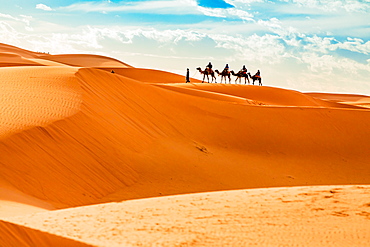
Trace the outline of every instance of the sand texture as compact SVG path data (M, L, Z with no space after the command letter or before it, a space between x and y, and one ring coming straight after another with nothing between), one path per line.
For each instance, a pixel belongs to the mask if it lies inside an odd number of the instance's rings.
M0 234L3 246L13 246L11 235L26 245L33 246L30 241L40 241L37 246L48 246L44 240L59 236L81 244L100 246L206 246L244 245L275 246L366 246L370 241L367 231L369 219L368 203L370 176L370 97L365 95L322 93L307 93L267 86L203 83L195 79L186 84L184 76L163 71L136 68L115 59L98 55L52 55L28 51L0 43L0 216L8 230ZM71 229L82 234L74 236ZM90 217L83 215L91 209ZM152 214L153 210L159 212L159 216ZM100 218L103 225L96 223ZM15 222L16 226L4 221Z
M15 223L96 246L255 246L368 246L370 235L370 186L309 186L303 187L240 190L193 194L135 200L118 203L110 203L36 214L7 219ZM89 228L85 225L94 226Z

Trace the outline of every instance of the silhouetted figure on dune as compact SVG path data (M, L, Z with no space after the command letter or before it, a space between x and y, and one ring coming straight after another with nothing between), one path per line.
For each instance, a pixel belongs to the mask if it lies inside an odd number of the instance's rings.
M254 86L254 82L257 80L259 82L259 86L262 86L262 80L260 75L260 71L258 70L256 74L252 76L250 75L252 74L248 73L251 79L253 80L253 84Z
M186 83L188 83L189 82L190 84L190 77L189 72L189 68L187 68L186 77Z
M217 83L216 80L216 78L214 74L213 70L212 70L208 68L207 68L203 71L199 66L197 69L202 75L203 73L203 78L202 83L203 83L206 76L207 76L207 80L209 84L209 76L211 76L212 80L211 82L213 82L213 78L215 81L215 83Z

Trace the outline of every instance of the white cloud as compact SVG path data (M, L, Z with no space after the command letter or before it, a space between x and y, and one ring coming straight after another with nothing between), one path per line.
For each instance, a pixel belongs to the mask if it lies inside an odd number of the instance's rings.
M42 4L37 4L36 7L36 9L40 9L46 11L52 11L53 9L46 5Z
M15 45L20 44L19 36L17 31L9 24L3 21L0 21L0 42L6 43L7 44L11 44Z
M81 2L70 5L65 7L61 7L62 10L72 11L95 12L107 13L112 12L137 12L146 13L169 14L176 14L180 15L191 14L201 14L197 9L197 2L194 0L155 0L153 1L124 2L116 4L109 1L99 2Z
M370 5L368 1L367 0L363 1L347 0L280 0L280 2L294 3L301 7L306 8L319 9L328 12L332 12L337 11L344 10L348 12L368 12L370 9Z
M11 20L16 22L14 23L22 23L27 24L23 27L28 31L32 31L34 29L30 26L30 22L34 19L33 18L32 16L20 15L19 17L15 17L11 15L7 14L4 14L0 13L0 19L6 19Z
M348 37L346 41L342 42L340 42L333 37L319 37L315 35L311 37L305 37L305 41L307 42L307 45L303 46L303 49L315 52L326 53L330 51L334 51L338 49L341 49L368 55L370 54L370 40L365 43L362 39L356 38L352 38Z
M122 2L116 4L109 1L99 2L91 2L77 3L61 8L63 10L72 11L95 12L105 13L114 12L135 12L155 14L170 14L185 15L189 14L198 15L203 15L224 18L233 18L251 21L253 16L253 15L243 10L235 8L229 8L225 9L221 8L208 8L199 6L196 0L176 0L158 1L154 1Z
M312 52L302 53L301 61L309 65L309 69L313 72L318 73L325 75L331 75L334 70L342 71L342 72L351 74L352 75L357 75L359 71L365 71L370 72L370 68L369 64L362 64L355 61L351 59L345 58L337 58L331 55L326 55L320 56Z

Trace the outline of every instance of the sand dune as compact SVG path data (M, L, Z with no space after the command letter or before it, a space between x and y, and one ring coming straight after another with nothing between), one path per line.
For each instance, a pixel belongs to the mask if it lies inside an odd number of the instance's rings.
M30 51L16 47L11 45L0 43L0 52L3 53L3 52L7 53L11 53L16 54L25 58L37 58L41 53Z
M159 84L168 83L182 83L182 85L185 81L185 77L180 75L163 71L149 69L135 68L113 68L115 73L128 78L142 82L153 83L161 83ZM106 71L111 71L112 69L110 68L105 68ZM196 82L201 82L201 81L194 79L191 81Z
M73 76L77 70L73 68L47 67L33 67L12 67L0 68L0 85L1 89L0 93L1 97L0 109L1 113L0 124L0 138L29 128L45 126L50 123L77 113L81 104L81 92L77 79Z
M333 94L313 93L307 93L307 95L309 95L313 97L329 101L330 102L342 103L344 105L352 105L361 107L370 108L370 97L368 96L361 95L341 94Z
M1 44L0 52L12 55L2 57L3 65L12 59L24 61L16 66L7 66L0 68L1 99L0 104L0 193L0 204L9 211L12 204L19 208L8 214L14 215L66 208L134 199L199 192L255 188L267 188L285 186L369 184L370 172L368 151L370 147L370 111L366 106L369 97L359 95L309 94L274 87L196 83L184 84L184 76L162 71L136 68L114 59L96 55L50 55L34 53ZM28 66L26 60L43 66ZM23 216L25 225L30 216ZM68 211L55 210L61 214ZM368 235L360 235L368 240Z
M105 67L112 68L127 68L131 67L131 66L120 61L115 59L103 56L86 54L72 55L74 54L64 54L62 55L43 55L38 57L41 59L48 60L68 65L72 66L81 67L98 67L107 68Z
M22 226L14 224L0 220L0 245L6 247L20 246L24 247L43 246L57 246L80 247L84 247L93 246L88 244L76 241L37 230Z
M301 93L297 91L283 89L271 87L256 87L252 85L219 84L186 84L182 83L174 86L183 88L200 90L213 92L220 93L226 95L240 97L253 102L256 102L257 105L274 106L290 106L299 107L303 106L316 107L347 108L351 108L360 109L359 107L354 106L350 104L340 104L344 102L333 102L319 99L321 97L312 97L306 94ZM360 97L360 99L364 99L366 97Z
M369 229L370 225L370 186L307 186L299 187L226 191L144 199L82 207L30 215L26 218L18 217L6 219L15 223L70 239L93 245L110 247L115 246L364 246L368 246L370 235Z
M29 59L26 59L17 54L8 52L0 52L0 67L20 66L33 66L42 65L38 63Z

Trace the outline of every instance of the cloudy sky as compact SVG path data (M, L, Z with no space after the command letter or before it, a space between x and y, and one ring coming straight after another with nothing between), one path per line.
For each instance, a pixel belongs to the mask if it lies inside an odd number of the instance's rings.
M200 78L195 68L199 66L204 67L210 60L216 68L222 69L227 62L233 70L238 70L244 65L253 73L260 69L265 85L287 88L305 92L328 92L353 93L370 95L370 0L183 0L130 0L126 1L114 0L87 1L65 0L0 0L0 42L16 46L33 51L48 52L52 54L83 53L106 55L117 59L136 67L157 69L184 74L188 66L193 77Z

